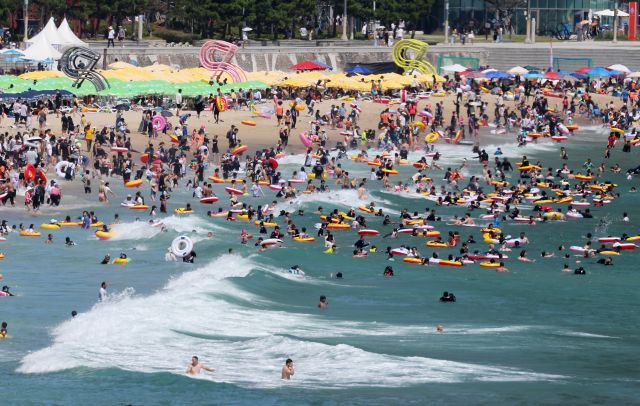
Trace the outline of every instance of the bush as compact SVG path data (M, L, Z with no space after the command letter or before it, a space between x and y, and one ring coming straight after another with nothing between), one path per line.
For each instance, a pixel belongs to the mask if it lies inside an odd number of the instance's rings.
M163 27L153 27L153 35L166 41L170 43L172 42L177 43L191 43L196 40L200 39L200 35L194 34L186 33L179 31L167 29Z

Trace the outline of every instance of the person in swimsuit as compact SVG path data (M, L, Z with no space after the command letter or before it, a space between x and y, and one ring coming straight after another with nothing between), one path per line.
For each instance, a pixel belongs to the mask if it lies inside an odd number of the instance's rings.
M215 370L211 368L206 367L204 364L200 363L198 357L193 355L191 363L187 368L186 371L187 374L192 375L198 375L202 369L208 372L214 372Z

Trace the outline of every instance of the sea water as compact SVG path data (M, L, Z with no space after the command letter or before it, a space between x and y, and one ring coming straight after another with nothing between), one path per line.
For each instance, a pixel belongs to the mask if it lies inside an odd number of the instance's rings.
M339 250L334 255L324 254L321 240L306 245L286 240L284 246L259 253L252 242L243 247L238 238L243 227L257 236L257 227L246 222L207 218L206 211L219 206L199 205L182 186L171 193L170 209L192 203L196 214L161 217L168 231L147 225L148 214L119 207L119 201L129 190L116 186L118 197L106 207L81 196L63 196L63 206L36 217L21 211L1 211L11 223L38 224L90 209L108 223L117 211L124 222L114 227L116 237L106 242L95 239L93 232L70 226L53 232L55 244L46 245L43 238L10 237L0 247L7 255L0 268L16 297L0 299L0 319L9 322L10 339L0 341L1 397L6 404L367 404L586 404L638 404L639 371L636 354L639 341L637 252L628 251L614 258L614 267L598 266L596 259L562 258L557 246L584 245L586 234L605 235L638 234L639 196L627 191L638 182L609 172L605 178L618 183L622 197L606 207L590 207L596 218L530 225L507 222L500 225L508 235L525 231L532 242L526 249L535 263L520 263L514 250L506 264L511 272L502 274L474 265L457 268L418 265L387 261L386 246L414 245L426 256L434 251L424 245L425 239L403 236L397 239L368 238L379 250L363 259L351 258L355 232L334 230ZM437 207L425 198L380 191L379 182L367 182L375 204L395 217L403 209L422 211L433 207L444 220L433 224L442 233L457 229L465 240L471 233L478 242L471 249L486 250L478 227L446 226L446 220L466 209ZM359 204L355 191L334 190L326 194L303 195L292 202L279 203L275 211L289 210L296 225L311 230L318 219L313 213L317 208L346 210ZM580 143L566 143L571 167L578 170L587 155L599 164L603 143L582 142L605 138L596 127L580 135ZM558 168L558 145L542 141L524 148L500 145L513 163L523 155ZM195 240L196 264L163 261L172 240L182 234ZM441 145L443 166L454 166L469 158L465 176L482 173L469 147ZM188 378L184 372L193 354L217 372ZM607 165L637 166L637 151L625 155L617 148ZM297 372L291 381L280 381L280 368L286 358L293 358ZM98 264L107 252L114 258L125 252L132 261L125 266ZM298 155L280 161L285 174L299 169L303 159ZM368 167L343 160L343 167L358 177L368 177ZM586 277L560 272L564 264L586 267ZM242 198L254 206L272 202L275 193L265 188L265 199ZM386 233L393 227L382 227L381 219L367 215L367 226ZM109 296L105 303L97 303L98 286L107 280ZM438 299L444 290L456 293L457 303L440 303ZM319 295L326 295L330 305L323 312L317 308ZM398 179L406 180L414 169L401 166ZM298 277L286 271L298 264L306 274ZM381 276L386 265L394 267L394 278ZM556 252L556 258L541 259L541 250ZM63 245L67 235L78 244L72 248ZM632 222L622 223L622 212L627 211ZM223 185L215 185L216 194L224 196ZM439 182L442 172L428 172ZM438 250L442 257L458 250ZM444 325L444 333L436 333L436 325ZM492 156L496 144L485 147ZM340 271L344 279L331 278ZM479 211L471 213L478 223ZM80 313L72 320L70 310Z

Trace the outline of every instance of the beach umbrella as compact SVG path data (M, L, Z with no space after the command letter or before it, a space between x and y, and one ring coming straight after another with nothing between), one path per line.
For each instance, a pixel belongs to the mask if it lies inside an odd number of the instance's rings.
M582 73L586 72L592 69L592 67L582 67L577 69L576 68L575 72Z
M324 70L327 68L315 62L311 61L304 61L297 64L290 66L289 69L294 70Z
M615 14L614 10L606 9L607 10L603 10L595 12L594 11L594 15L601 16L609 17L613 17L616 15ZM617 16L620 17L629 17L629 14L621 10L617 10Z
M494 71L486 73L485 77L489 79L505 79L513 77L514 76L510 74L505 72L499 71Z
M632 73L628 75L627 74L627 78L640 78L640 71L637 71Z
M484 78L486 77L484 73L480 71L472 71L465 75L467 79L473 79Z
M328 70L333 70L333 67L324 63L320 61L317 60L315 61L314 62Z
M550 71L545 73L545 77L551 79L555 80L557 76L561 75L557 72Z
M538 72L530 72L526 74L525 73L524 78L531 79L535 79L544 78L544 76L542 73Z
M523 75L529 72L528 70L522 67L518 66L517 66L508 70L507 72L513 75Z
M359 65L355 65L346 71L346 73L357 74L370 74L372 73L371 70L366 67Z
M597 77L606 77L619 75L621 73L620 71L610 70L601 67L597 67L589 70L585 72L588 76Z
M453 64L451 65L446 65L439 68L443 71L448 72L455 72L459 73L468 70L467 68L459 64Z
M631 70L624 65L620 64L612 64L614 65L607 66L606 69L611 70L618 71L626 73L631 73Z

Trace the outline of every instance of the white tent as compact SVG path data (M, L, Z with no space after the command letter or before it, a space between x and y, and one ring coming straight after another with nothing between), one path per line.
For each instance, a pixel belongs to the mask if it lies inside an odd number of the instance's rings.
M33 37L26 40L27 45L33 44L37 42L40 38L44 37L50 45L57 49L58 49L62 46L63 42L59 37L57 28L54 21L52 16L45 26L42 31L41 31Z
M443 66L440 68L442 71L451 72L462 72L467 70L469 69L459 64L452 64L454 65L449 65Z
M613 17L614 15L614 10L610 10L608 9L606 10L605 10L594 12L594 14L600 16ZM629 17L629 14L621 10L618 10L618 17Z
M41 36L37 35L34 39L34 42L24 52L24 58L35 61L56 60L60 59L62 54L53 47L45 36Z
M81 40L74 34L69 25L65 17L58 27L57 32L63 46L87 46L87 44Z

